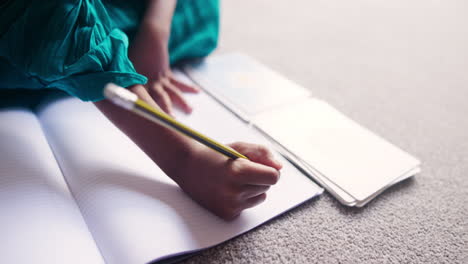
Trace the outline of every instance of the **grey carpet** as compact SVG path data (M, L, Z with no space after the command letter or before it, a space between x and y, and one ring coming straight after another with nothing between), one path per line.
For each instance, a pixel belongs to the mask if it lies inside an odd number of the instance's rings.
M342 206L329 195L325 194L246 234L188 259L183 263L468 263L468 207L468 1L384 0L329 0L325 1L309 0L276 1L268 0L225 0L222 4L222 22L221 43L217 52L243 51L312 91L317 97L325 100L358 122L421 159L423 172L414 179L402 183L390 189L362 209L351 209Z

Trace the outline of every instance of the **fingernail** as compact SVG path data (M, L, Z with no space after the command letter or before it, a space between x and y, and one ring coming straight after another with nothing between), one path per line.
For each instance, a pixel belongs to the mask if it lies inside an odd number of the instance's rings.
M273 159L274 163L280 167L281 168L282 167L282 163L278 160L277 159Z

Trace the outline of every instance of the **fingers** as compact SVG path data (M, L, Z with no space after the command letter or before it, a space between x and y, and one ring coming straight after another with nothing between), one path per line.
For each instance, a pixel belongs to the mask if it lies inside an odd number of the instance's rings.
M242 191L242 195L241 196L247 199L250 198L254 197L267 192L269 190L270 186L264 185L245 185L241 187Z
M266 185L272 185L276 184L279 179L279 171L271 167L241 159L237 159L239 160L232 161L229 168L230 170L229 174L232 182L239 184Z
M251 198L247 199L243 205L244 210L245 209L250 208L256 206L261 203L265 201L266 199L266 193L263 193L259 195Z
M230 221L234 219L240 215L243 210L254 207L265 201L267 196L266 193L262 193L262 194L252 197L242 201L242 202L237 204L234 206L227 206L225 205L220 207L216 210L214 210L214 213L225 220Z
M152 96L149 93L146 88L142 85L136 85L129 88L130 90L131 91L136 94L139 98L152 106L158 108L156 109L160 109L159 105L154 101Z
M238 159L234 160L226 158L201 145L196 151L197 155L191 155L193 160L186 163L188 165L183 166L180 173L178 183L184 191L188 193L193 199L218 216L227 220L231 220L239 215L244 209L253 207L266 200L266 193L269 189L271 185L276 184L279 179L279 171L272 167L267 166L244 159Z
M227 220L231 220L240 214L244 210L255 206L265 201L266 197L266 191L270 188L267 186L262 186L246 185L238 189L238 191L233 193L224 200L223 205L218 215Z
M179 106L183 111L187 113L191 113L192 112L192 108L184 98L183 95L180 90L169 81L169 79L165 78L161 80L164 87L175 104Z
M163 75L159 76L157 80L153 80L149 82L146 86L151 96L162 109L168 114L172 115L172 107L173 103L183 111L186 113L192 113L192 108L184 97L182 92L196 93L200 90L176 80L173 76L171 72L168 72Z
M199 88L195 87L196 86L186 84L178 80L173 76L172 72L170 72L167 74L169 81L179 89L184 92L193 93L197 93L200 91Z
M270 151L264 146L260 145L241 142L238 142L228 145L237 151L248 157L250 161L258 163L275 168L276 170L280 170L282 168L282 164L277 160L274 157L271 151Z
M148 88L149 93L154 100L161 108L164 111L170 115L172 115L172 102L170 97L160 82L154 82L150 84L149 85L149 90Z

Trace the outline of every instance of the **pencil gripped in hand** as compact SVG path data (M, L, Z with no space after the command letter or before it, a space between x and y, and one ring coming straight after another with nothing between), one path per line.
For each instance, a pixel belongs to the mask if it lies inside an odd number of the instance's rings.
M232 159L242 158L247 159L248 158L235 150L210 138L195 130L181 123L162 111L151 106L142 100L135 94L124 88L111 83L105 85L104 94L107 99L119 106L142 116L147 119L183 134L218 152Z

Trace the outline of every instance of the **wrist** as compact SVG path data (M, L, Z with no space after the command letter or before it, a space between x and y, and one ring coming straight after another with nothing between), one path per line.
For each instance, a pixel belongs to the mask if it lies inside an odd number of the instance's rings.
M157 39L161 41L161 44L163 44L167 46L169 40L170 34L170 25L165 25L156 21L152 21L151 19L147 19L145 18L142 22L139 29L145 32L149 32L154 35Z
M184 138L183 142L178 142L182 144L176 148L178 149L174 153L172 159L167 162L165 168L161 167L166 174L173 180L183 189L184 183L188 181L187 176L189 175L188 170L192 167L191 165L199 154L201 145L193 140L188 138Z
M149 0L145 14L143 19L143 23L157 31L160 36L164 38L164 36L168 40L170 33L173 15L177 2L176 0Z

